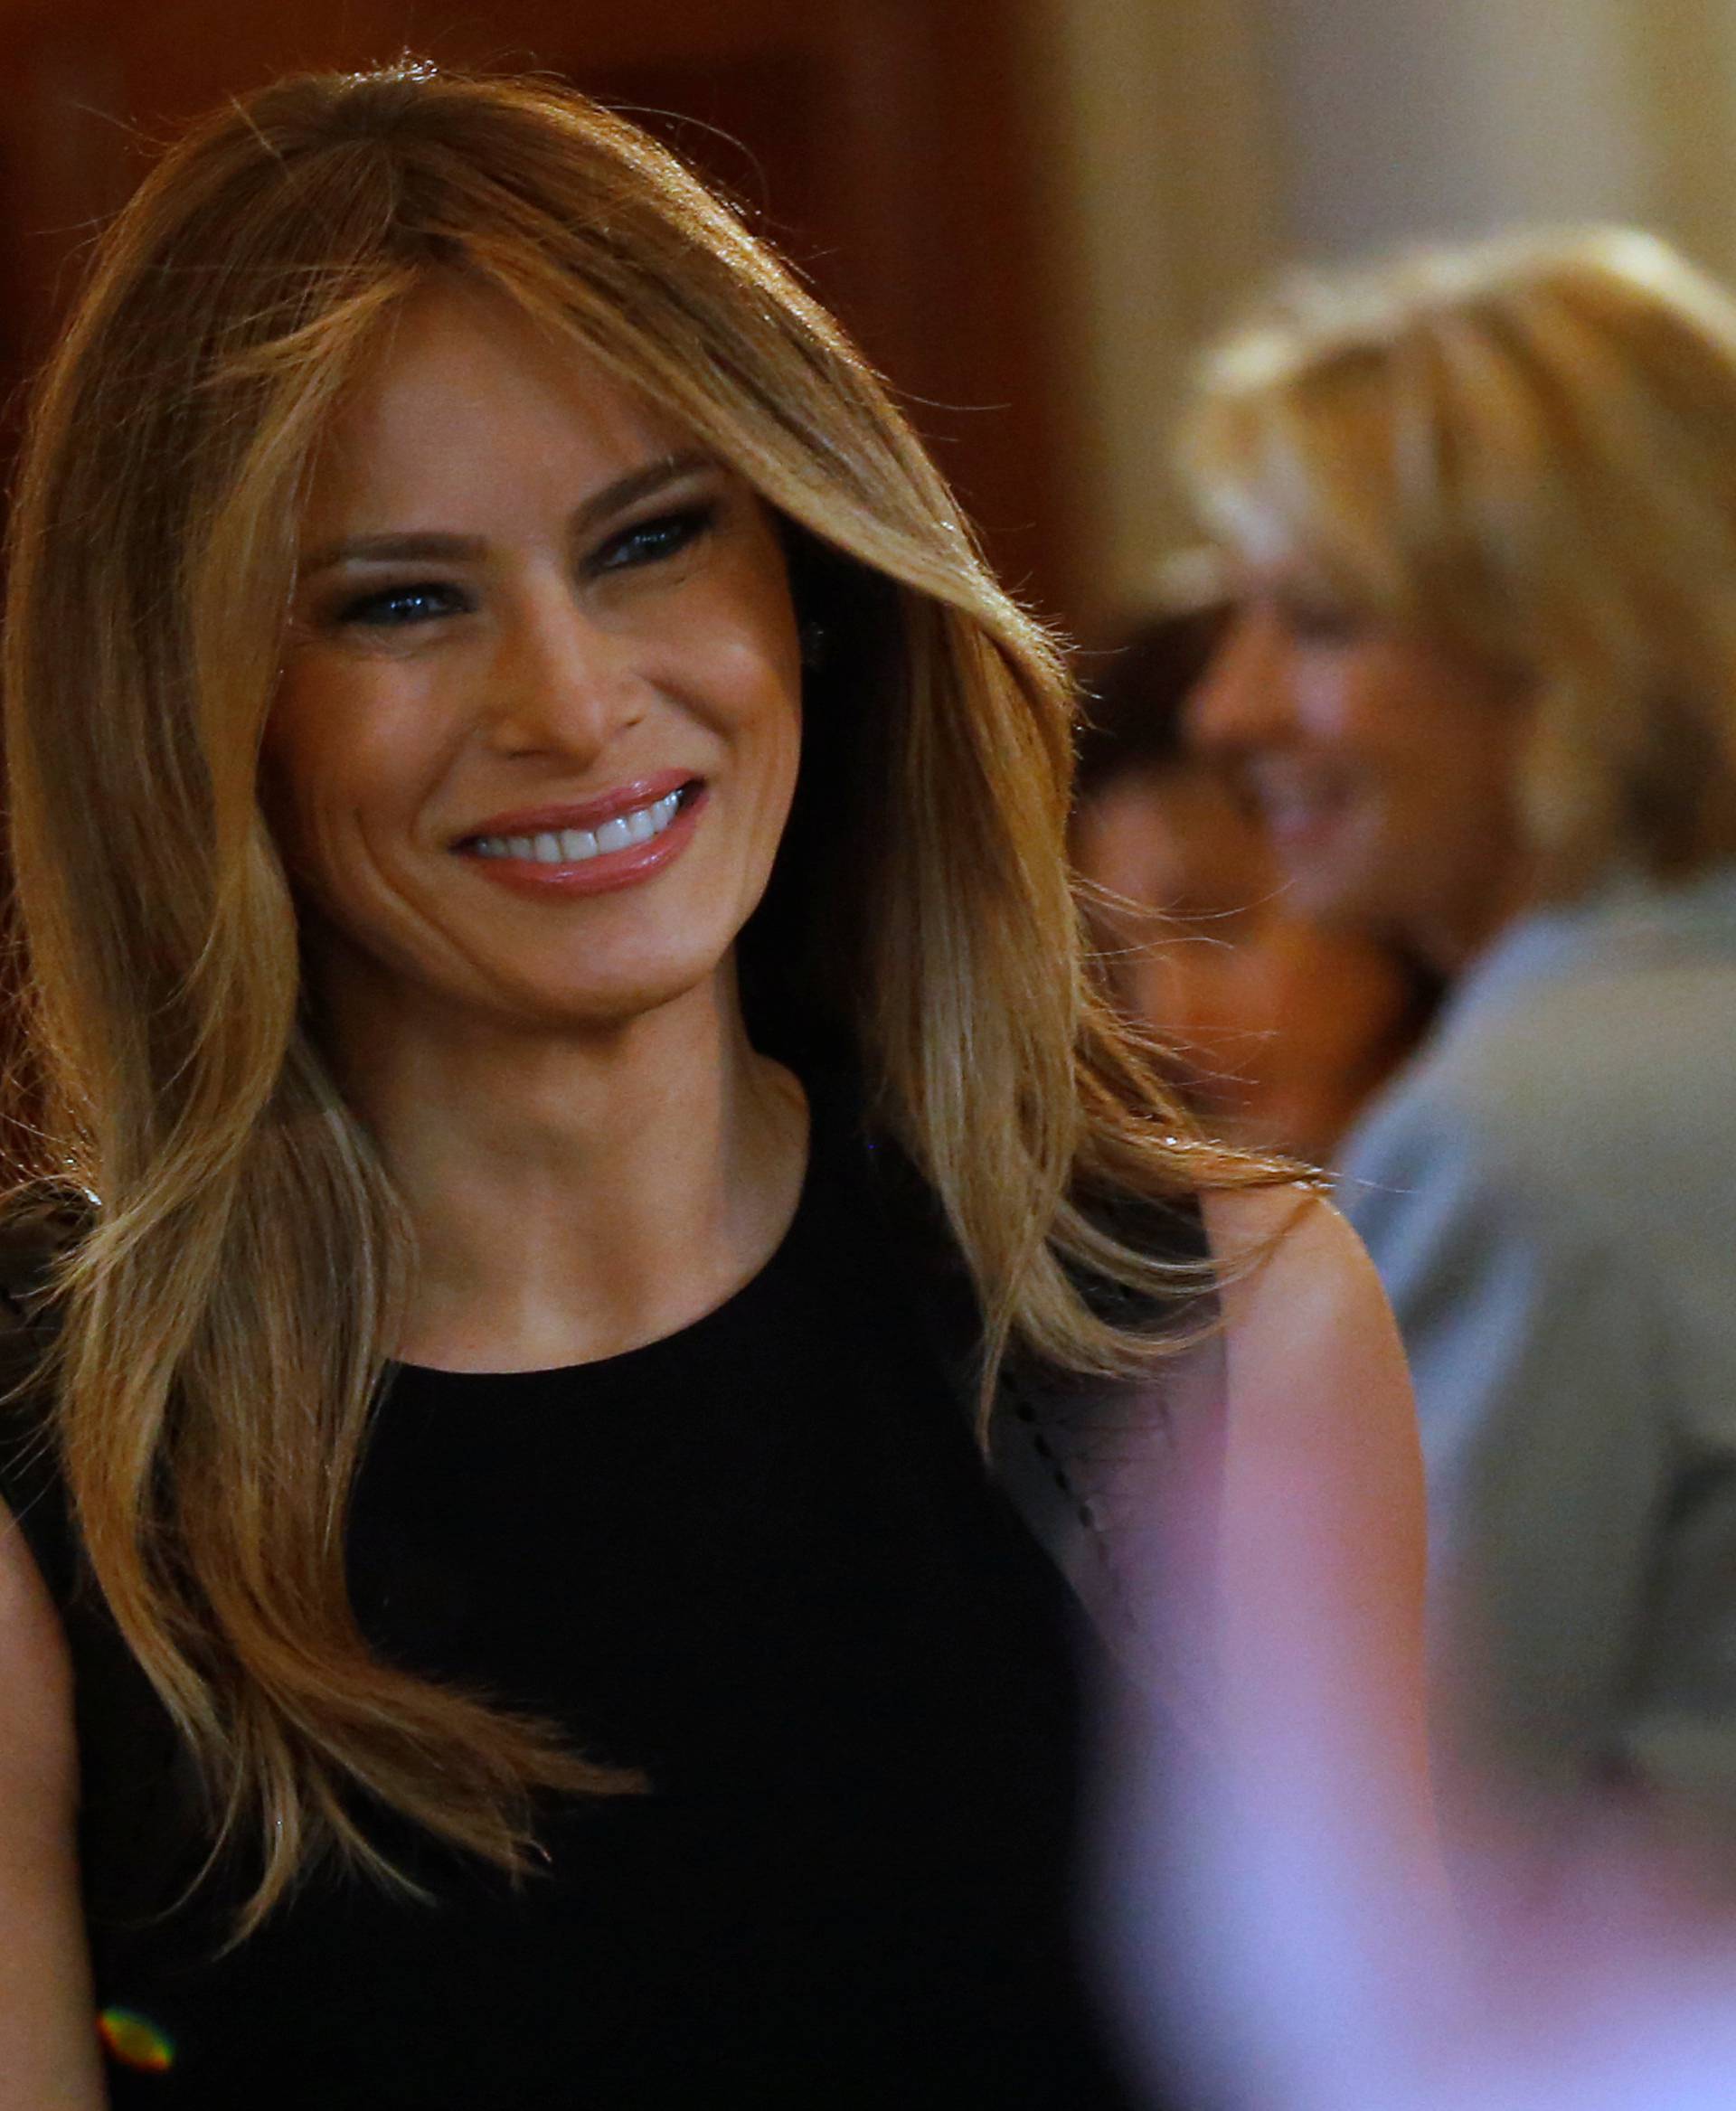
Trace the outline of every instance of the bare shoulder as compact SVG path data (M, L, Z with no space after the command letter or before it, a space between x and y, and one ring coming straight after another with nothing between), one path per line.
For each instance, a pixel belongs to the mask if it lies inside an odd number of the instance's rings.
M1410 1384L1397 1329L1373 1266L1350 1226L1318 1192L1295 1187L1248 1192L1207 1201L1207 1226L1224 1276L1223 1463L1216 1518L1227 1682L1254 1750L1304 1726L1319 1761L1320 1823L1335 1822L1344 1785L1354 1785L1354 1807L1371 1815L1382 1807L1407 1866L1433 1871L1422 1672L1425 1530L1421 1461Z
M72 1672L60 1617L17 1517L0 1496L0 1788L10 1808L35 1797L40 1808L71 1800L76 1770L72 1718ZM55 1189L30 1186L0 1196L0 1399L17 1406L33 1396L35 1379L52 1330L43 1317L53 1305L56 1266L90 1227L90 1198ZM6 1445L36 1440L14 1434L9 1411L5 1425Z
M1353 1229L1320 1191L1296 1184L1207 1195L1203 1202L1208 1237L1225 1279L1222 1291L1231 1405L1257 1406L1264 1421L1298 1426L1341 1423L1346 1416L1395 1418L1408 1431L1413 1416L1410 1383L1397 1327L1373 1265Z
M1350 1225L1317 1190L1283 1187L1220 1196L1205 1203L1208 1230L1226 1278L1223 1297L1225 1364L1222 1529L1251 1586L1265 1579L1280 1600L1299 1588L1344 1635L1362 1627L1361 1607L1379 1604L1420 1626L1425 1549L1422 1465L1412 1390L1399 1333L1373 1265Z
M71 1806L75 1792L76 1764L72 1720L72 1674L63 1631L49 1592L16 1520L0 1502L0 1803L12 1811L28 1807L44 1815Z
M0 2098L20 2111L99 2111L106 2099L92 2014L93 2002L80 1899L76 1848L77 1777L70 1661L58 1615L14 1517L0 1504Z
M1223 1756L1269 1841L1297 1855L1284 1883L1314 1855L1320 1911L1350 1910L1349 1939L1403 1928L1419 1956L1432 1956L1445 1915L1429 1790L1423 1667L1424 1519L1421 1462L1410 1382L1396 1326L1373 1266L1352 1229L1317 1190L1283 1186L1203 1197L1207 1233L1223 1277L1220 1465L1212 1490L1210 1583Z

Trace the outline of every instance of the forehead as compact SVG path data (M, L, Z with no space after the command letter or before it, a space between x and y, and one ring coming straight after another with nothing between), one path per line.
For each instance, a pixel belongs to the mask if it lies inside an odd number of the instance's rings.
M344 390L316 458L306 521L310 536L360 525L479 527L494 516L549 502L566 511L590 490L693 444L682 424L627 387L582 350L541 331L501 297L440 286L420 293L399 312Z

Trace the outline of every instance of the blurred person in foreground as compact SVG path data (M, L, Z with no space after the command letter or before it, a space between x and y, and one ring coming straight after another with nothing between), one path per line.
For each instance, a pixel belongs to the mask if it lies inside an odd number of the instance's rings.
M1093 683L1080 753L1072 838L1075 862L1101 894L1092 903L1092 927L1115 1001L1172 1051L1183 1091L1209 1125L1243 1143L1318 1164L1328 1160L1358 1109L1410 1050L1428 1018L1430 982L1393 948L1357 935L1330 931L1293 911L1260 813L1214 758L1201 754L1184 736L1187 702L1234 617L1231 602L1197 588L1131 626Z
M1194 706L1197 737L1236 765L1262 806L1298 905L1338 926L1416 948L1451 983L1438 1030L1347 1142L1343 1196L1393 1296L1414 1366L1430 1476L1437 1651L1458 1757L1529 1790L1615 1788L1638 1811L1736 1808L1736 303L1655 239L1600 231L1426 255L1368 275L1299 286L1209 358L1183 447L1196 497L1239 562L1246 602Z

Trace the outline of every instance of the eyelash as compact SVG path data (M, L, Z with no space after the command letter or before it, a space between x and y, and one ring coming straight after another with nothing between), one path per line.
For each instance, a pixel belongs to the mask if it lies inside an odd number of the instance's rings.
M407 627L415 623L467 612L468 597L449 585L432 581L392 587L369 593L344 605L336 613L339 625L383 629ZM449 604L426 615L413 612L406 605L429 603L438 600Z
M585 572L593 578L650 568L676 557L715 527L719 503L709 501L637 523L606 540L586 562ZM474 604L468 591L446 581L425 580L395 585L366 593L344 605L336 613L339 625L382 629L403 628L469 612ZM420 606L433 602L445 604L429 611Z
M719 509L717 501L710 500L637 523L607 540L590 561L587 569L594 574L634 569L672 558L695 542L715 526Z

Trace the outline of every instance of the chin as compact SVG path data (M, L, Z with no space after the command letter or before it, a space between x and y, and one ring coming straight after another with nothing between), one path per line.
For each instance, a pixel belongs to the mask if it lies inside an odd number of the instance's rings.
M581 985L553 984L539 993L538 1011L548 1024L565 1030L618 1029L661 1012L716 985L720 978L720 963L711 961L646 967L618 977L599 978Z

